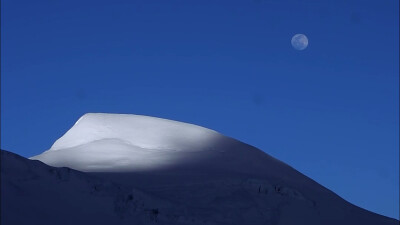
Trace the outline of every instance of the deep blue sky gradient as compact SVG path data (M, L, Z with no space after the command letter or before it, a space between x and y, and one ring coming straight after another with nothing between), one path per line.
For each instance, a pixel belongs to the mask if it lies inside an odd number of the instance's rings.
M89 112L104 112L142 114L192 123L210 128L255 146L292 166L356 205L390 217L399 218L399 21L399 1L365 0L308 1L296 0L188 1L180 0L102 1L2 0L1 16L1 148L29 157L49 149L53 142L66 132L82 114ZM309 47L303 51L295 51L290 44L291 37L297 33L305 33L309 39Z

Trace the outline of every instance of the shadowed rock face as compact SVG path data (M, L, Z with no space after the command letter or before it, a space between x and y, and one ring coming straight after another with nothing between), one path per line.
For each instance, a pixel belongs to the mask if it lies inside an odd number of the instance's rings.
M160 215L168 211L175 224L205 224L205 220L212 224L334 224L396 224L398 221L377 215L352 205L284 163L253 147L205 128L185 123L143 116L116 114L86 114L62 137L49 150L33 158L55 167L68 167L86 172L103 179L112 181L124 187L140 188L150 196L156 196L182 210L175 211L159 207ZM150 200L157 205L159 200Z

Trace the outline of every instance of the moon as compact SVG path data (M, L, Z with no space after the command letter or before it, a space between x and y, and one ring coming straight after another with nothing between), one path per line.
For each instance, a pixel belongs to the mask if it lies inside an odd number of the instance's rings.
M308 45L308 39L306 35L302 34L297 34L293 36L291 40L291 45L292 43L293 48L300 51L306 49Z

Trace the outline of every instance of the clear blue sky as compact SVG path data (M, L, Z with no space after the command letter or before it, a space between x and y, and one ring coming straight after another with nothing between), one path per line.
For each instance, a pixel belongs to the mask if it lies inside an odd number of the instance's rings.
M292 166L356 205L390 217L399 218L399 21L399 0L341 0L331 1L309 0L259 0L225 1L205 0L197 1L171 0L133 1L129 0L103 1L2 0L1 16L1 148L26 156L32 156L50 148L53 142L67 131L81 115L87 112L107 112L141 114L160 117L202 125L255 146ZM303 51L295 51L289 42L295 33L305 33L309 39L309 47Z

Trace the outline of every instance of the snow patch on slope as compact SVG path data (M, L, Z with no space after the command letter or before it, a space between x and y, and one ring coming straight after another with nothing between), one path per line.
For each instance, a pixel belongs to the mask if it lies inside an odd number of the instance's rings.
M216 140L220 140L224 136L212 130L191 124L146 116L122 114L88 113L81 117L70 130L57 140L49 150L37 156L31 157L31 159L36 159L53 166L65 166L84 171L105 171L109 172L122 171L135 171L170 166L176 164L177 161L187 161L202 157L196 152L202 152L202 156L207 156L213 149L213 144ZM188 153L195 153L186 157Z
M57 150L66 149L93 142L105 139L118 139L120 142L140 148L149 149L161 149L188 150L197 149L203 146L213 138L219 134L209 129L194 125L170 120L152 117L136 115L122 114L88 113L81 117L71 129L63 136L54 143L50 150Z

